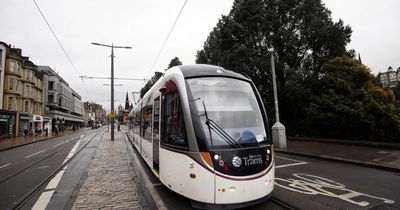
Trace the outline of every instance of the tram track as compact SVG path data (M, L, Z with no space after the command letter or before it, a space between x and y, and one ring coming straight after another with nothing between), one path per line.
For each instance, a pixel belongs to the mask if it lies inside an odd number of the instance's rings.
M82 145L70 158L65 161L58 167L47 176L44 180L37 184L27 193L26 193L18 200L6 209L20 209L24 207L29 201L44 189L51 180L73 160L96 136L98 136L101 132L101 136L104 135L104 130L100 132L97 132L91 137L87 137L89 140ZM36 165L65 150L70 149L70 146L73 146L79 139L83 139L81 135L72 140L62 149L60 149L46 156L24 168L9 176L1 181L0 184L15 177L20 174Z
M38 164L46 160L62 151L63 151L69 148L69 146L73 145L79 138L79 136L72 138L64 147L53 152L38 160L33 162L27 166L24 167L4 177L0 180L0 184L20 174Z

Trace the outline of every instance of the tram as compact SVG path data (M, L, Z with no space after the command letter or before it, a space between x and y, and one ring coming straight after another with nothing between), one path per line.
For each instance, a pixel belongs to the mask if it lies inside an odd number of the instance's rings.
M223 206L223 208L238 208L262 202L270 197L274 187L275 162L272 142L268 127L267 115L260 96L251 80L242 75L217 66L197 64L177 66L173 67L166 72L135 106L129 115L130 126L129 133L137 150L153 172L166 187L190 199L194 208L208 208L212 206Z

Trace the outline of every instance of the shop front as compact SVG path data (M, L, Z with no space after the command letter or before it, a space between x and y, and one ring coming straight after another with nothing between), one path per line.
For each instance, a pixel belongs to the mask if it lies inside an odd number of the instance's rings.
M44 130L43 128L44 132L47 128L47 132L50 133L52 132L52 121L50 117L43 117L43 124Z
M0 110L0 139L7 138L15 137L16 135L16 112L4 110Z
M35 131L35 133L39 132L40 134L42 130L43 132L43 116L37 115L33 115L32 120L33 118L32 122L33 120L33 128Z
M19 136L23 136L24 135L24 131L26 128L29 132L29 122L30 118L29 114L25 114L19 113L19 119L18 134Z

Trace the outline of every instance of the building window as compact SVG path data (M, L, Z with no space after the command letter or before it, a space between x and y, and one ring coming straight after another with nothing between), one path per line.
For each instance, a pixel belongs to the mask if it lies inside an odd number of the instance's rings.
M24 96L27 97L31 97L31 85L29 84L25 84L25 89Z
M27 80L31 80L32 78L32 71L26 71L26 78Z
M9 64L9 71L11 72L15 72L16 70L16 63L13 61L12 60Z
M391 72L389 75L390 81L395 81L396 80L396 76L394 72Z
M15 99L15 111L19 111L19 99L17 96Z
M8 110L12 111L14 106L13 107L14 103L13 100L14 102L14 97L8 97Z
M15 86L15 91L18 92L19 90L19 81L17 78L15 81L16 85Z
M10 78L9 81L9 90L12 91L14 90L14 79Z
M28 113L29 111L29 101L25 101L24 106L24 112Z
M54 103L54 95L48 95L48 103Z
M54 82L53 81L49 81L48 84L48 90L54 90Z
M2 65L2 61L3 55L2 57L3 53L3 50L0 49L0 65Z

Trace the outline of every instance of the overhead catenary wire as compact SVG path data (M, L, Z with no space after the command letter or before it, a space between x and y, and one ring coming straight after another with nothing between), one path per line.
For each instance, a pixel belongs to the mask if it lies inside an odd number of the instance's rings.
M77 68L72 61L70 57L62 44L58 38L56 34L47 20L44 14L41 10L39 6L36 2L35 0L33 0L33 1L35 5L45 22L52 33L57 42L61 48L63 52L67 58L69 62L75 71L78 75L81 75ZM86 85L83 80L81 80L85 90L88 97L91 98L91 97L86 86Z
M168 40L179 18L183 10L184 9L187 2L187 0L185 0L185 1L182 6L171 28L169 32L160 49L149 71L147 76L149 79L147 80L150 80L151 76L151 74L153 71L153 69L157 62ZM143 85L147 82L145 80L145 83Z

